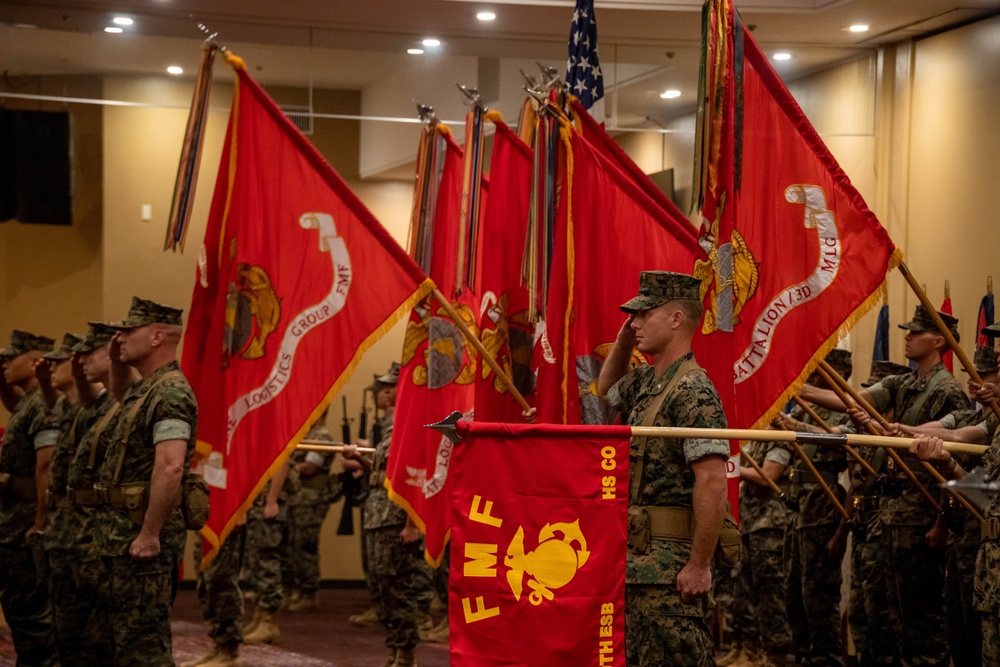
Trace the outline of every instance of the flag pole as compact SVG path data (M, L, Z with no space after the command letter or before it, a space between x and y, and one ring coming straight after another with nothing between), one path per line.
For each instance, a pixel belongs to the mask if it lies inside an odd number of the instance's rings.
M694 438L729 440L740 440L774 442L788 442L795 441L806 444L816 444L820 446L840 446L844 445L881 447L889 450L900 449L909 449L912 439L886 436L859 434L834 434L785 431L769 429L734 429L679 427L630 427L631 437ZM989 446L945 441L942 448L953 454L966 454L982 456Z
M898 268L922 304L929 313L936 326L947 342L950 348L958 358L969 375L971 380L979 384L983 382L975 367L943 321L937 310L930 301L925 291L921 287L904 262L900 261ZM990 402L990 406L996 416L1000 419L1000 403L995 399Z
M757 463L745 449L741 443L739 446L742 456L746 458L752 468L762 477L766 484L776 495L779 499L783 500L786 498L786 494L781 488L770 476L766 474L761 465Z
M307 451L326 452L339 453L343 451L344 447L351 443L339 443L316 440L302 440L296 447L296 449ZM360 453L374 453L377 449L370 447L365 447L357 446L356 451Z
M809 471L824 493L832 503L838 512L848 524L852 524L852 516L844 507L837 496L817 469L798 441L792 439L789 443L796 454Z
M465 337L476 349L482 358L490 367L496 375L507 387L511 395L526 412L532 410L531 406L527 403L523 396L517 389L511 379L503 370L482 344L478 337L473 334L439 289L435 288L433 294L444 310Z
M805 411L815 423L828 433L833 433L833 429L816 412L809 404L797 396L793 396L793 399L799 407ZM872 477L877 478L878 474L872 466L854 449L848 445L844 445L844 450L858 462Z
M859 405L884 427L889 429L890 425L887 420L844 381L842 385L852 397L857 405ZM912 472L902 461L898 455L891 450L886 450L893 460L904 472L917 487L929 502L934 500L925 487L917 481ZM952 496L981 523L985 520L982 515L977 509L955 490L945 487ZM927 461L921 461L922 465L935 479L939 484L943 485L947 482L937 469ZM825 377L834 375L838 383L843 379L835 374L825 361L821 363L821 372ZM874 425L868 424L868 430L874 433ZM935 509L940 512L940 505L934 501Z
M866 410L874 410L851 386L823 359L817 368L819 373L848 408L859 406ZM899 455L891 449L887 449L886 452L893 462L905 475L925 499L937 513L941 512L940 504L923 484L916 477L911 469L904 463ZM865 425L870 434L876 437L880 433L873 423L869 422ZM869 411L874 419L884 421L881 415L877 417ZM884 422L883 427L888 427L888 423Z

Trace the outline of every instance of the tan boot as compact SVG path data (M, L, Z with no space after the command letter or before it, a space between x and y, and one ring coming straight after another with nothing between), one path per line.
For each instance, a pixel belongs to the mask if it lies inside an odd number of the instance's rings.
M255 628L250 632L245 634L244 641L247 645L254 645L269 644L277 642L280 638L280 631L272 613L263 611Z
M375 607L370 607L364 613L350 616L348 620L353 625L365 627L366 626L375 626L379 625L378 615Z
M242 629L244 635L248 634L254 631L259 623L261 615L261 611L259 607L255 607L253 615L244 624Z
M198 667L236 667L238 664L238 659L239 643L221 645L217 647L217 652L214 658L206 662L201 663Z
M764 658L764 655L757 646L747 644L744 645L742 654L732 663L730 667L758 667L758 663Z
M728 667L733 664L736 660L742 656L743 650L742 642L737 641L732 644L731 650L722 657L716 660L717 667Z
M299 593L297 597L287 607L288 611L293 612L309 612L319 610L318 593L314 591L309 593Z
M778 653L761 653L761 660L757 663L762 667L785 667L787 657L786 653L782 652Z
M392 665L392 667L416 667L415 656L415 648L402 648L398 650L396 660Z
M386 663L384 663L383 667L392 667L395 665L398 654L398 649L390 648L389 653L388 659Z
M440 643L447 644L449 641L449 622L447 617L444 617L439 623L426 633L426 638L422 632L421 635L421 641L432 643Z
M204 656L195 660L183 662L180 667L200 667L215 658L219 652L219 647L214 644L210 652Z

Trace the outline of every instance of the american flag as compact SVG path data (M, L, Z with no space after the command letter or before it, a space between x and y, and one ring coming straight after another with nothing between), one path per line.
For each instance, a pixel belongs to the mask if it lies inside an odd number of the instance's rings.
M605 120L604 108L604 83L597 52L597 34L596 19L593 0L577 0L569 38L566 83L567 90L578 98L582 104L599 123Z

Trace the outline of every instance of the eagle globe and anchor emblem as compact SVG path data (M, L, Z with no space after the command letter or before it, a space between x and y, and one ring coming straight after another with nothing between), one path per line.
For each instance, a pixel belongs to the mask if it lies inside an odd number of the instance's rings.
M555 597L553 590L564 587L571 582L590 557L585 537L577 520L571 523L546 523L538 533L538 543L534 550L526 553L524 547L524 527L519 527L507 549L504 563L509 569L506 574L507 581L516 600L520 601L524 588L524 575L528 574L527 586L533 590L528 596L529 603L536 606Z

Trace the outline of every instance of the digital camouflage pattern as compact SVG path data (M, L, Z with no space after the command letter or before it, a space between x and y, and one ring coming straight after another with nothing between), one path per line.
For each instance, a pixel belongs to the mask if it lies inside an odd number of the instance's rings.
M864 667L868 665L890 667L897 664L895 640L891 632L886 631L890 624L885 578L886 567L882 545L882 531L876 481L861 465L854 465L851 471L852 496L856 499L864 498L864 507L855 506L851 558L851 576L848 607L848 618L859 661ZM855 449L877 472L885 469L885 451L872 447L860 447Z
M112 505L99 506L95 520L96 548L110 563L111 624L114 646L115 665L172 665L171 648L170 608L176 587L176 566L183 554L187 533L180 506L171 510L160 533L160 554L150 561L137 561L128 555L128 549L141 530L126 508ZM124 394L118 418L114 419L104 459L97 475L98 483L111 487L119 484L148 483L152 476L157 443L173 440L187 441L184 472L188 472L194 448L197 419L197 405L191 388L175 360L133 384ZM115 478L119 457L123 462L120 476Z
M196 589L203 616L209 627L209 636L217 646L234 646L243 643L244 598L239 584L240 574L244 559L247 529L245 523L233 529L221 546L208 567L198 573ZM194 563L200 563L203 556L203 543L199 538L195 544Z
M976 559L975 570L974 603L975 608L982 613L983 655L983 663L987 665L1000 665L1000 543L997 539L983 540ZM995 482L1000 481L1000 429L994 435L991 446L982 457L982 463L987 481ZM988 521L1000 521L1000 496L994 495L990 504L983 513Z
M393 426L392 420L387 419L383 421L382 438L376 447L373 462L373 467L369 477L369 487L368 494L363 507L363 519L365 530L371 530L390 527L400 527L406 524L407 516L405 510L389 499L385 483Z
M39 539L30 547L23 544L26 533L34 523L37 502L17 499L9 491L0 498L0 606L10 628L13 644L20 664L45 666L58 664L56 653L44 552ZM39 390L35 389L23 395L10 418L0 453L0 472L34 481L37 448L54 445L58 436L58 421L46 406Z
M50 508L45 540L49 561L53 616L61 663L65 667L72 665L86 666L99 664L113 652L110 628L109 573L106 565L94 548L94 526L95 508L71 503L65 496L66 488L83 489L92 487L104 446L94 430L101 419L116 402L107 392L102 392L91 406L81 409L72 420L63 419L58 443L52 460L55 469L57 456L65 470L54 474L50 490L62 489L64 495L55 508ZM93 469L89 464L91 444L97 444Z
M691 275L662 271L642 271L640 275L640 285L638 295L619 307L626 313L632 313L642 310L650 310L675 299L701 301L701 281Z
M780 447L788 451L791 482L788 494L788 505L793 508L792 522L798 527L809 527L839 523L841 517L835 507L807 467L795 453L792 447L789 443L780 443ZM842 502L845 495L837 480L839 473L847 469L847 453L840 447L821 447L805 445L803 449L829 486L838 493ZM829 410L811 405L821 419L832 428L849 425L850 421L846 414ZM791 418L804 423L818 426L802 408L795 406L790 414Z
M692 604L683 603L676 589L676 576L690 558L690 542L653 539L648 553L637 553L630 536L626 567L626 651L630 665L648 666L665 664L662 659L666 654L673 665L711 664L712 643L703 620L712 603L709 596ZM645 506L691 507L695 478L689 463L710 455L729 457L729 442L704 439L647 438L641 479L638 484L638 504ZM718 394L705 373L699 369L681 378L665 398L653 422L653 426L674 426L725 428L726 422ZM629 425L641 424L650 405L671 380L683 362L694 357L689 353L676 361L658 378L652 366L644 366L624 376L608 392L609 403L624 416ZM640 440L633 438L630 449L631 475L638 475ZM681 658L674 664L673 657Z
M313 595L319 588L321 580L319 546L321 528L331 505L339 494L339 480L329 474L333 455L298 450L291 456L294 466L307 461L318 466L318 472L308 476L299 471L299 489L289 498L287 523L288 547L283 577L287 589ZM320 420L313 424L305 439L327 442L334 441L325 423Z
M887 493L882 502L882 538L886 570L886 589L891 621L901 662L905 666L913 664L946 665L949 657L943 599L944 581L944 551L928 548L925 536L936 520L936 514L900 470L888 465L889 482L902 487L898 498ZM882 413L892 410L896 421L911 426L939 420L951 412L970 407L960 384L939 362L923 379L914 372L885 378L868 389L874 406ZM937 482L915 457L906 452L900 452L904 461L927 488L936 488Z
M198 414L196 401L190 386L175 360L158 369L148 377L137 381L125 392L120 409L120 418L116 419L104 460L97 477L99 483L109 486L131 483L147 483L151 480L157 443L170 440L185 440L187 444L184 469L189 471L194 448ZM106 505L99 512L98 544L103 556L117 556L127 553L129 546L138 534L140 526L134 524L125 508ZM182 554L186 541L186 527L180 507L175 507L170 513L160 534L161 548ZM137 401L143 401L132 424L128 424L131 412ZM124 461L119 479L114 479L119 457L124 455ZM170 379L159 382L166 373L176 373Z
M174 667L170 626L170 611L176 590L179 554L169 549L162 549L157 557L147 560L137 560L128 555L106 558L109 568L110 626L114 653L111 662L115 667Z
M969 405L960 383L949 373L932 388L932 392L915 413L911 410L930 387L931 381L944 366L938 362L925 378L919 378L915 372L885 378L866 390L871 394L873 406L882 413L892 410L896 421L910 426L914 426L938 420L955 410L967 409ZM934 514L920 494L901 471L890 467L889 478L902 485L902 494L896 498L888 497L884 499L883 523L893 525L924 526L926 531L935 520ZM930 489L936 486L936 480L922 467L917 459L906 451L899 451L901 457L920 482Z
M389 648L413 648L419 641L419 622L429 603L432 588L431 571L424 558L424 543L422 539L406 545L400 540L400 526L384 526L370 530L371 538L368 544L371 550L368 555L369 573L373 593L377 600L376 607L379 620L386 632L385 645Z
M740 497L740 513L743 555L737 569L733 606L733 631L735 637L754 648L774 656L787 654L792 639L785 615L783 550L785 530L789 515L785 503L769 488L742 481ZM776 447L776 443L758 442L749 442L744 448L746 454L762 465L768 453ZM783 476L778 482L787 483Z
M116 329L132 329L155 323L176 326L182 326L182 310L148 300L133 296L130 309L124 321L108 323L109 327Z
M13 477L34 478L36 473L36 449L55 445L59 434L59 418L48 409L40 390L36 388L24 394L10 417L0 450L0 473L7 473ZM14 498L12 493L6 491L0 499L0 544L22 543L25 533L35 524L36 502Z
M46 517L46 525L43 543L46 549L56 548L72 543L75 527L71 521L72 510L65 498L68 481L68 471L75 449L79 433L78 420L85 411L77 404L71 404L65 396L60 396L52 410L53 414L58 420L59 435L53 449L49 472L49 481L48 490L53 500L49 505Z
M276 516L269 519L264 518L265 503L271 487L271 482L265 485L248 511L247 522L246 553L240 578L242 589L256 591L256 603L259 610L273 614L281 608L284 600L282 565L287 549L287 531L288 499L296 482L296 476L290 471L278 499L279 510Z

